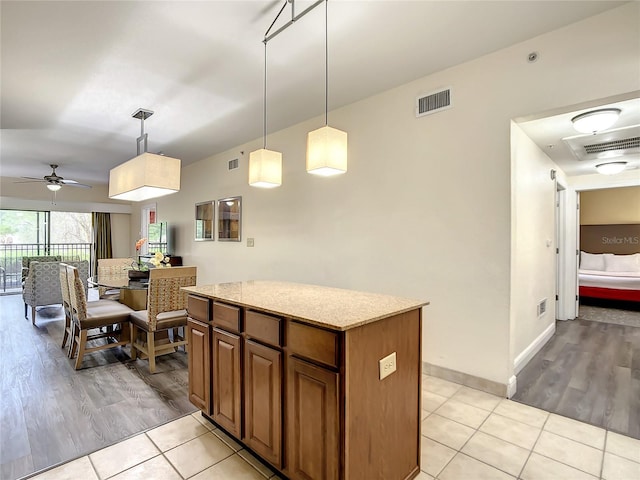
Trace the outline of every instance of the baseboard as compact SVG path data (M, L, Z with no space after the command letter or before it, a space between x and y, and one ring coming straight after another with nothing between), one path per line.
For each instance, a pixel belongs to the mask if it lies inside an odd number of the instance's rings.
M517 390L517 378L514 374L512 377L511 376L507 385L507 398L512 398L515 394Z
M506 397L508 392L508 385L453 370L443 367L423 362L423 373L466 386L502 397Z
M556 323L553 322L526 348L514 359L514 375L517 375L524 367L542 348L554 334L556 329Z

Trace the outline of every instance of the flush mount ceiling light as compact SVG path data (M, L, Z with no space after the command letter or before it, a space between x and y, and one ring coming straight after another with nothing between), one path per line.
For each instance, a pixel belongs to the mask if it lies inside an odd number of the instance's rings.
M622 172L626 168L627 162L621 161L616 162L612 162L600 164L596 165L596 170L601 174L609 175L613 175Z
M174 193L180 191L180 178L181 160L174 158L147 152L147 140L148 136L144 131L144 120L152 115L154 111L139 109L131 115L141 120L141 136L137 138L137 156L130 160L110 170L109 189L109 198L118 200L137 201L142 201Z
M575 129L579 132L584 133L594 133L610 128L617 120L622 110L615 108L607 108L590 111L580 114L572 118L571 120Z
M275 151L266 149L267 125L267 42L265 38L264 42L264 72L263 135L263 148L250 153L249 160L249 185L262 188L273 188L281 186L282 180L282 153Z

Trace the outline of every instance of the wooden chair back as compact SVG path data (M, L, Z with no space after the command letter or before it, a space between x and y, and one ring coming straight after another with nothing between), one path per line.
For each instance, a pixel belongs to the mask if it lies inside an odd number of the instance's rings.
M67 274L67 269L68 265L64 263L59 263L59 272L60 284L62 296L62 302L65 313L65 318L70 319L71 317L71 302L70 293Z
M121 258L112 258L98 259L97 272L98 277L105 276L112 276L125 275L127 270L130 269L134 262L133 258L127 257ZM99 297L103 298L107 292L114 291L117 295L117 289L112 289L105 287L98 287Z
M67 277L69 288L71 308L72 317L76 322L81 323L86 320L87 312L86 291L82 280L76 267L67 264Z
M147 305L149 325L149 331L155 331L157 324L157 315L161 313L186 309L186 300L187 296L186 292L181 291L181 287L192 286L196 285L197 267L173 267L171 268L154 268L150 270L148 296Z

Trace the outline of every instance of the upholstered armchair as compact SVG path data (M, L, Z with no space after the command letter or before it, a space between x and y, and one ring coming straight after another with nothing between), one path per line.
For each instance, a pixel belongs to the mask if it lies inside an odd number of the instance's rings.
M59 304L63 304L59 269L60 261L30 261L28 274L24 281L23 288L23 299L25 306L25 318L28 318L28 307L31 306L31 312L32 322L35 326L36 314L36 307L41 306ZM85 260L83 261L70 261L66 263L77 267L86 289L89 272L89 262Z
M29 270L30 263L33 261L44 262L60 262L62 259L62 257L58 255L48 255L44 256L22 256L22 270L21 281L24 282L28 274Z

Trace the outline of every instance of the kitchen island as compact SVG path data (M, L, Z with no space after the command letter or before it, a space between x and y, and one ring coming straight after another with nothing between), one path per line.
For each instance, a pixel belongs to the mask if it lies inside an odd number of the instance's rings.
M209 420L221 427L289 479L338 480L373 479L396 480L415 478L420 470L421 342L421 308L428 303L405 298L296 283L263 281L247 281L182 288L188 293L189 398Z

